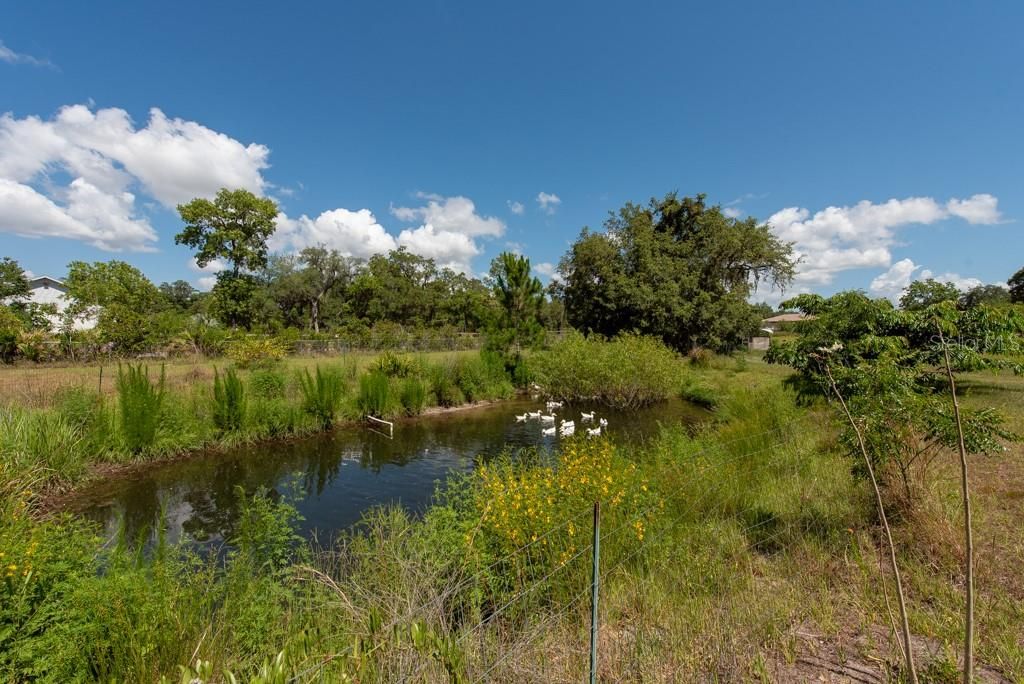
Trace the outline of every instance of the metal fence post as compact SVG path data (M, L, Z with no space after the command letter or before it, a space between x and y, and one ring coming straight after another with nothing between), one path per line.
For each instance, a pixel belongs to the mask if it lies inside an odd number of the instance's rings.
M599 574L600 510L600 501L595 501L593 512L592 577L592 602L590 648L590 684L596 684L597 670L598 609Z

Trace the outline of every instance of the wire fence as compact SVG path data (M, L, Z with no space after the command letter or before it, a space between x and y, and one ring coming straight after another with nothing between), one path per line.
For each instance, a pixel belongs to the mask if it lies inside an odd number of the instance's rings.
M745 502L728 491L734 482L726 472L742 465L747 476L800 478L808 454L794 448L794 436L821 419L812 413L775 428L716 442L669 464L666 475L693 482L710 482L694 497L673 503L671 523L665 515L652 533L637 536L635 522L665 506L659 500L601 526L595 508L610 509L611 500L598 500L566 517L483 567L454 569L451 583L426 601L397 612L377 633L385 634L430 615L459 613L457 603L473 589L488 585L496 569L517 568L520 573L536 558L530 552L542 544L553 550L554 542L573 525L586 532L585 519L592 516L597 534L558 563L524 579L514 591L508 591L478 619L452 626L452 646L462 654L459 681L554 681L569 673L589 672L592 681L626 681L634 667L631 653L608 652L600 619L606 613L598 601L601 587L622 570L629 570L631 582L656 577L668 564L692 561L691 549L671 546L679 527L710 519L734 522L730 538L707 551L729 560L749 559L751 555L766 562L787 550L787 541L802 530L800 518L765 514L756 499ZM413 682L446 680L450 673L438 652L415 652L395 681ZM557 658L536 644L551 636L551 628L574 631L580 649L564 649ZM320 681L325 669L344 652L316 656L292 678L293 682ZM656 629L656 624L643 624L642 615L634 630ZM591 626L586 606L593 608L597 621ZM592 650L596 650L596 669L588 664ZM598 676L599 672L618 673L616 677Z

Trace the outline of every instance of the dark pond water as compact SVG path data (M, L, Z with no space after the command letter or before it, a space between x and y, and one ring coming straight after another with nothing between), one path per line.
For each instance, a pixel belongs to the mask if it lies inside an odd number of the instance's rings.
M123 522L130 537L136 539L155 524L163 510L170 541L186 536L200 545L216 544L231 537L238 515L237 485L250 493L263 486L274 495L298 493L297 507L304 518L300 531L307 536L316 533L323 541L357 522L366 509L385 504L399 504L412 511L421 511L431 502L437 486L452 472L472 469L477 458L490 459L507 447L537 446L548 449L557 446L558 437L543 436L539 421L516 422L515 415L542 407L538 401L518 400L395 423L394 440L361 427L349 427L305 439L243 447L230 451L200 455L147 470L144 474L114 478L82 491L71 507L102 523L112 535ZM695 423L708 416L704 411L682 401L670 401L642 411L622 413L597 408L597 414L609 420L609 434L613 440L642 440L656 433L661 424ZM574 419L580 430L580 410L591 410L588 405L562 410L565 419Z

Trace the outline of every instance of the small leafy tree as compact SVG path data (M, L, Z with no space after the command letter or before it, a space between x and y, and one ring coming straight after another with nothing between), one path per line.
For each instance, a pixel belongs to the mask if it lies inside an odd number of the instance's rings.
M1004 428L1002 416L994 410L967 411L957 401L955 376L957 372L1008 368L1020 374L1022 367L1015 360L1023 351L1024 317L1013 309L981 305L961 310L948 298L918 309L916 298L909 308L897 311L885 300L872 300L858 292L844 292L827 299L814 295L802 295L782 304L815 316L801 326L798 340L773 345L767 354L768 361L789 364L800 372L798 385L805 394L818 390L839 400L875 492L880 517L885 528L884 507L873 466L895 459L901 471L908 500L911 499L908 470L914 459L943 448L954 449L960 454L965 543L968 550L966 562L965 681L970 681L973 657L973 563L968 454L999 450L1000 440L1016 438ZM900 602L904 628L903 645L911 674L915 676L902 596ZM890 532L886 531L894 572L898 573Z

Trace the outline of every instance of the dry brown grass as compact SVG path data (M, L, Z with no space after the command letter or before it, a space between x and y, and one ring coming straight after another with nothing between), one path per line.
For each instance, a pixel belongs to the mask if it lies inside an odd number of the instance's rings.
M70 364L22 364L0 367L0 405L14 404L34 408L52 407L62 392L70 388L86 388L112 395L116 390L117 361L106 363ZM232 363L226 358L211 359L200 356L170 358L166 360L154 359L140 360L154 369L165 367L167 388L187 393L192 387L212 385L215 367L224 368ZM380 356L380 352L352 352L347 354L288 357L280 367L287 372L313 367L318 364L354 363L360 371ZM434 360L478 353L474 351L446 351L442 352L424 352L416 356Z

